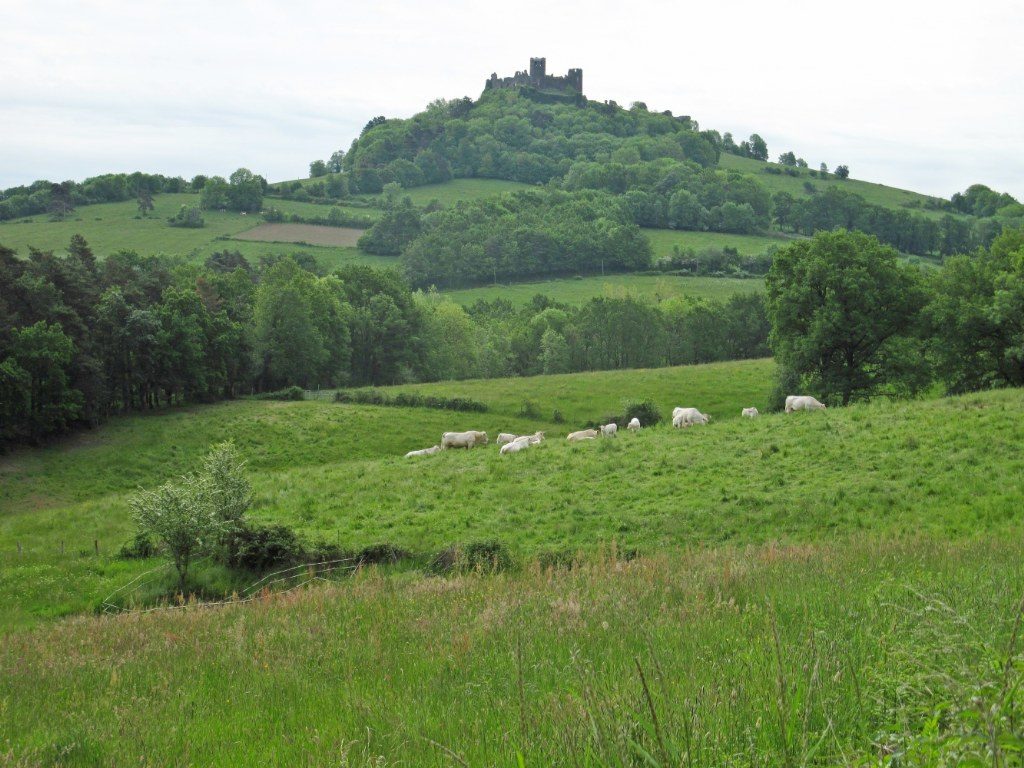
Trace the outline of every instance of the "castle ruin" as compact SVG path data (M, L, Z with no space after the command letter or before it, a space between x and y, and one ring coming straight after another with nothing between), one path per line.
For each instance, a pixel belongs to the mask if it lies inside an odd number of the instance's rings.
M569 69L567 75L563 76L547 75L546 70L546 59L542 57L535 57L530 59L528 71L518 71L512 76L501 78L494 72L485 83L485 90L505 88L529 87L542 91L582 95L582 69L578 68Z

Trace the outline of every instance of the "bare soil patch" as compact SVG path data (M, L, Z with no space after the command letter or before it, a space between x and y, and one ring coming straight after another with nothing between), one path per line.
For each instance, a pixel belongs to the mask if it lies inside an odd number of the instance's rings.
M282 223L267 223L234 235L235 239L254 241L298 243L321 246L332 246L355 247L359 238L366 231L361 229L302 224Z

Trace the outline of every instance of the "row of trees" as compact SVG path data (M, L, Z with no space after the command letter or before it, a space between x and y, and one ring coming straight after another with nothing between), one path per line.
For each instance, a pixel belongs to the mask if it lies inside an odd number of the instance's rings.
M951 258L940 272L930 275L900 261L895 250L860 232L823 232L779 251L767 278L767 308L772 327L770 342L781 371L780 394L810 390L830 403L843 404L881 394L899 397L916 394L938 379L950 393L1002 386L1024 386L1024 230L1006 229L987 250Z
M777 192L772 198L772 216L780 229L810 235L818 231L840 228L855 229L872 235L902 252L919 255L949 255L967 252L978 246L987 247L1003 227L995 219L973 219L946 214L940 220L903 209L895 210L866 202L861 196L843 189L830 187L807 198L798 198L785 191Z
M182 178L136 172L129 174L109 174L88 178L82 182L66 181L58 183L43 180L37 181L30 185L7 188L0 193L0 221L41 214L49 214L58 219L63 218L79 206L99 203L118 202L134 199L144 200L159 192L183 192L194 191L191 185Z

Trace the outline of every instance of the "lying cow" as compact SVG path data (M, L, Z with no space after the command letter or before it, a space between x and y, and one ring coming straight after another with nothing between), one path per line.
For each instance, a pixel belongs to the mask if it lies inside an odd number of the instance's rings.
M677 408L673 410L673 418L672 423L674 428L681 428L688 427L694 424L707 424L710 420L710 416L702 413L697 408Z
M442 449L455 448L464 448L469 449L479 445L488 445L488 437L486 432L476 431L467 431L465 432L447 432L443 433L441 443Z
M595 439L598 437L598 431L595 429L587 429L574 432L569 434L566 439L570 442L579 442L579 441Z
M499 453L502 455L518 452L538 443L541 441L534 441L534 436L530 435L518 437L512 441L501 446Z
M405 454L405 458L433 455L439 453L442 449L440 445L435 445L429 448L417 450L412 450Z
M496 439L496 446L502 446L512 442L517 439L517 435L510 433L499 433Z
M826 409L826 405L822 403L812 396L787 396L785 403L785 412L790 413L798 411L810 411Z
M639 419L634 416L627 425L627 429L634 432L639 430L641 427Z
M607 424L600 427L600 432L602 436L607 437L616 437L618 428L616 423L612 422L612 423Z
M743 408L741 413L741 417L752 418L757 418L759 415L759 410L755 407L750 407L748 408Z

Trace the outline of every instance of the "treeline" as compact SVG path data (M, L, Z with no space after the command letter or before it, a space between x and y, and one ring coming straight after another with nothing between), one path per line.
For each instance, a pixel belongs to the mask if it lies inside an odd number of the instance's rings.
M66 181L58 183L42 180L27 186L19 186L6 189L0 195L0 221L46 213L61 218L78 206L100 203L119 202L161 192L186 192L195 191L191 184L182 178L137 172L129 174L106 174L89 178L82 182Z
M405 274L414 286L436 285L446 287L501 280L518 280L547 275L634 271L650 266L651 250L649 242L616 199L608 195L531 191L461 204L423 216L419 233L411 225L412 209L403 206L387 213L367 238L400 216L409 221L408 234L413 236L406 245L396 241Z
M967 252L977 247L987 247L1002 229L1002 224L994 219L974 219L948 215L936 219L902 209L896 210L868 203L861 196L843 189L829 188L821 192L812 189L815 193L801 200L786 192L778 192L772 198L772 215L780 229L810 235L818 231L838 229L858 230L872 235L902 252L917 255L949 255Z
M152 196L159 193L200 193L200 206L205 210L224 209L240 211L259 211L262 206L262 198L268 187L266 179L245 168L239 168L227 179L217 176L196 175L190 182L182 178L136 172L129 174L105 174L87 179L82 182L66 181L58 183L41 180L30 185L9 188L0 193L0 221L14 219L46 213L55 219L63 219L80 206L102 203L121 202L134 199L139 201L141 213L153 209ZM194 222L177 226L203 226ZM181 220L186 221L186 215L182 214Z
M1006 228L988 248L949 259L941 270L926 272L900 261L896 250L861 232L822 232L779 251L767 278L767 308L772 327L770 342L781 372L777 406L785 394L808 391L831 404L843 404L881 394L896 397L918 394L939 381L951 393L1005 386L1024 386L1024 230Z
M724 304L671 301L656 305L630 298L598 298L579 308L557 306L541 297L522 309L505 302L480 303L467 310L432 293L413 292L395 271L351 265L324 275L310 259L266 257L253 266L238 252L214 253L203 265L121 251L98 263L83 238L75 236L65 257L32 249L24 260L9 249L0 248L0 445L41 440L99 422L111 413L147 410L187 402L204 402L258 392L279 393L283 388L379 385L416 381L687 363L765 354L766 325L761 297L738 297Z

